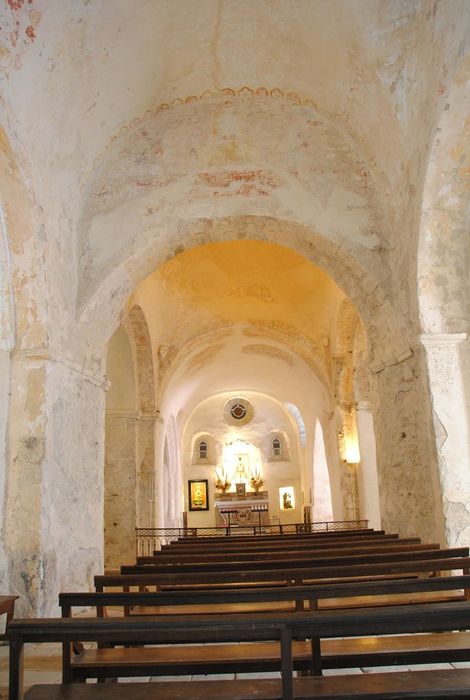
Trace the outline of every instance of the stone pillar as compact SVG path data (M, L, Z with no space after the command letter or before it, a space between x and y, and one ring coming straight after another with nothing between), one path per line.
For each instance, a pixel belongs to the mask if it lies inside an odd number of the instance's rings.
M9 562L11 592L21 595L18 607L20 614L50 615L57 612L58 594L61 590L85 590L93 588L93 576L103 571L103 461L104 379L82 371L80 367L56 353L41 348L37 351L21 351L12 357L12 392L8 446L9 462L5 539Z
M5 496L7 465L7 432L10 386L10 353L8 349L4 349L0 347L0 385L2 389L0 396L0 523L4 523L5 503ZM7 563L7 558L4 546L3 538L0 538L0 593L7 593L9 586L8 582Z
M359 509L358 488L357 473L358 465L344 462L343 483L342 492L343 490L344 506L344 519L350 521L359 520Z
M413 353L410 347L406 347L372 366L374 422L377 447L377 460L382 527L388 531L395 531L404 536L417 535L425 541L439 541L443 539L442 516L439 506L439 490L428 384L426 378L426 370L423 353L418 346Z
M437 450L437 455L444 517L445 539L449 546L470 544L470 440L468 402L466 394L468 390L466 365L468 361L469 350L466 332L450 334L426 334L419 337L425 349Z
M369 521L369 527L380 529L381 525L379 495L377 471L376 448L373 420L370 401L359 401L356 405L356 418L360 456L361 458L357 473L358 483L360 517Z
M136 543L135 537L137 492L136 485L136 468L138 429L138 413L134 411L116 411L106 411L105 434L105 465L104 469L105 489L104 516L105 558L105 569L117 568L124 563L135 563Z
M161 419L158 413L150 412L148 413L143 413L139 416L137 442L137 467L136 524L137 527L149 528L156 526L156 515L155 511L156 507L155 464L155 434L156 422Z

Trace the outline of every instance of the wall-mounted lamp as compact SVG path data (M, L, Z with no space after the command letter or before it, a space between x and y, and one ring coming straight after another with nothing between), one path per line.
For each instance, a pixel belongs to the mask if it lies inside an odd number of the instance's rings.
M345 437L344 457L344 461L351 465L354 464L358 464L360 461L360 453L357 438L352 436Z

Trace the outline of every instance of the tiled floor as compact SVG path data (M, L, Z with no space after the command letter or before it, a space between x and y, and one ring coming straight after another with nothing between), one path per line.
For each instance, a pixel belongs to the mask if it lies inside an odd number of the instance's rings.
M61 674L61 645L48 643L34 645L30 644L26 645L25 654L25 688L36 683L55 683L60 682ZM7 696L8 686L8 671L9 655L7 646L0 646L0 699L4 700ZM340 674L351 674L370 673L387 670L392 671L405 670L409 667L401 667L342 669L325 671L325 675ZM425 666L410 666L409 669L422 668L451 668L451 664L436 664ZM245 674L244 678L250 675L257 677L273 677L277 674ZM456 663L454 667L470 667L470 663ZM126 679L126 682L135 681L152 680L148 678L138 678L134 679ZM193 680L204 679L206 676L192 676ZM189 676L177 676L178 680L189 679ZM217 677L232 679L232 674ZM160 676L157 680L164 680ZM170 681L173 678L165 678Z

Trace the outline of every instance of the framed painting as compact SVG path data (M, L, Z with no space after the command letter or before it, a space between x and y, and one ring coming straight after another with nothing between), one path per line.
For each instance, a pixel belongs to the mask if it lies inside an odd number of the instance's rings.
M295 499L294 488L291 486L288 486L279 488L279 494L280 510L290 510L295 508Z
M236 494L238 498L244 498L246 495L246 484L244 483L236 483L235 488L236 486Z
M208 480L188 480L189 504L189 511L209 511L208 486Z

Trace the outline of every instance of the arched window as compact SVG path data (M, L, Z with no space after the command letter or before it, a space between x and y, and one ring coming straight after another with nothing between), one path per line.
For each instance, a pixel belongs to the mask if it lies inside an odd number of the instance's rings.
M277 457L283 456L282 455L282 451L281 440L277 437L276 437L272 439L271 448L272 456Z
M208 457L208 445L206 441L204 440L199 441L198 450L199 459L207 459Z

